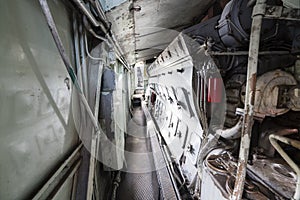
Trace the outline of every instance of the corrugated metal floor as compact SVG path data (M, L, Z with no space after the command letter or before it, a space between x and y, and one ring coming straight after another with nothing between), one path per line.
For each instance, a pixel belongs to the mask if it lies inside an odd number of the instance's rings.
M154 165L153 156L151 152L151 148L150 141L147 136L147 130L145 117L142 108L136 108L133 112L133 117L128 126L128 135L126 143L126 151L125 155L126 159L126 167L122 175L122 180L119 188L117 194L117 199L124 200L154 200L159 199L159 186L156 173L154 170Z

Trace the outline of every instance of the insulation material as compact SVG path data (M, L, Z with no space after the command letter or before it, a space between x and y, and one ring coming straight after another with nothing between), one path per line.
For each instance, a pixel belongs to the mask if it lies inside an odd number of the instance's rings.
M114 170L118 170L123 167L124 151L123 152L124 146L124 124L116 124L115 122L120 121L119 116L122 116L120 113L122 102L122 90L117 89L120 85L119 81L116 81L116 75L114 71L106 67L103 73L102 80L102 84L100 106L100 124L104 132L101 136L100 143L100 151L101 160L106 167L106 170L110 170L110 168Z

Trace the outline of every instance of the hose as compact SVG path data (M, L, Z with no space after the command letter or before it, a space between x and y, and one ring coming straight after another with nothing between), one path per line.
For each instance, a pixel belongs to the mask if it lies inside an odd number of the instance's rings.
M240 137L241 136L242 124L242 117L241 117L237 124L234 127L226 129L220 129L216 130L216 133L222 137L226 139L236 139Z

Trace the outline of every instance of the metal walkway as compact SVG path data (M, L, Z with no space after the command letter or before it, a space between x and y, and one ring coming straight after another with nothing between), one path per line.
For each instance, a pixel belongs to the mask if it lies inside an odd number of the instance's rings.
M117 199L122 200L153 200L160 199L159 185L156 172L154 166L153 154L152 153L150 141L147 135L147 125L144 113L141 108L136 108L133 112L133 117L128 125L128 134L126 142L126 151L125 155L126 161L126 166L122 175L122 180L119 187L117 194Z

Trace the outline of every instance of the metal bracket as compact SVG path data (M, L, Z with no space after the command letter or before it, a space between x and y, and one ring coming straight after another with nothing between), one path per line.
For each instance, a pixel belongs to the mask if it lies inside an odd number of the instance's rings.
M295 9L287 8L280 6L266 6L265 18L274 19L292 20L293 21L300 21L300 9Z

